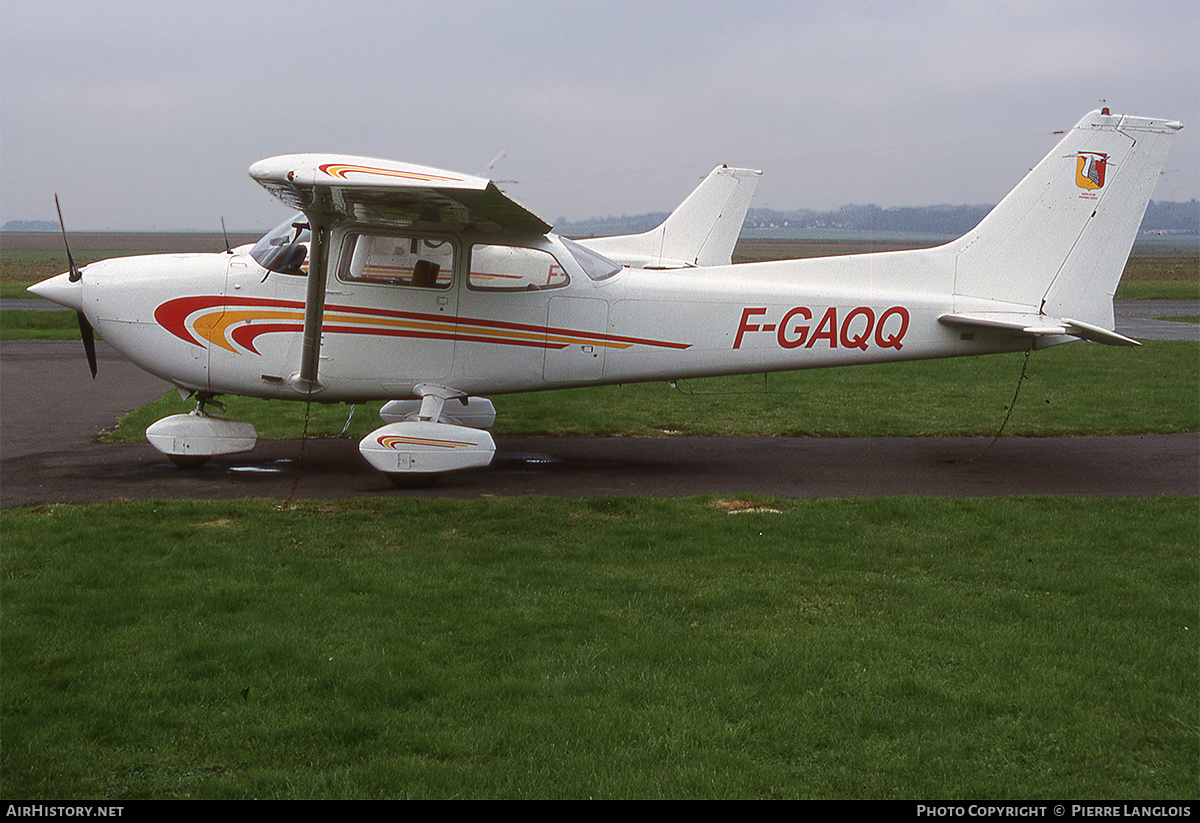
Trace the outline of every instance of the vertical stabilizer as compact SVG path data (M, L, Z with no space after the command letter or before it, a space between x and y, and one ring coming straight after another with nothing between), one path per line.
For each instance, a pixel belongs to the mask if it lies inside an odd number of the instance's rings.
M1107 110L1088 114L974 230L947 248L956 253L955 294L957 298L980 298L1012 304L1014 310L1030 310L1051 317L1066 317L1111 329L1113 325L1112 299L1173 137L1183 125L1172 121L1109 114Z

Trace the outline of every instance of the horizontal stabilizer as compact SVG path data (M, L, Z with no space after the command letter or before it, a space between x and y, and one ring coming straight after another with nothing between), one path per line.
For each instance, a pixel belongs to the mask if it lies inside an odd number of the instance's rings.
M761 175L761 171L720 166L715 168L669 217L655 229L641 234L582 239L577 242L621 264L635 268L666 269L729 265L747 212Z
M1110 330L1081 321L1065 318L1053 318L1032 314L1002 313L980 313L976 314L946 314L938 318L942 324L954 327L990 330L1031 337L1063 335L1108 345L1139 346L1140 342Z

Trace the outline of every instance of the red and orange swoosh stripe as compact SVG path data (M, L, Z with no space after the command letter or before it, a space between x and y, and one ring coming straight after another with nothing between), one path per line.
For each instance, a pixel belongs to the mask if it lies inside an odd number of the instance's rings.
M439 439L397 435L380 435L375 441L382 447L394 450L401 449L405 446L413 446L451 449L477 446L478 444L472 441L466 441Z
M415 182L432 183L457 183L462 182L461 178L426 173L413 170L395 169L389 169L355 164L337 163L327 163L319 166L318 170L327 175L345 180L352 174L361 175L391 177Z
M325 309L321 331L327 333L463 341L548 349L562 349L572 345L592 345L605 348L624 349L639 345L682 350L690 348L691 344L484 319L329 304ZM179 339L204 348L207 343L234 353L244 350L259 355L255 340L265 334L303 331L304 302L248 297L201 295L172 299L159 305L153 314L157 323Z

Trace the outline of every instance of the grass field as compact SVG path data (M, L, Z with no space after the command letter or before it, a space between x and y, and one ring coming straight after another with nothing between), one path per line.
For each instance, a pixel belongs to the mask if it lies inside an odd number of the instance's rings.
M812 501L600 498L306 504L157 502L5 512L2 593L3 795L16 798L915 798L1195 798L1199 792L1197 507L1194 499L1081 501L1060 499Z

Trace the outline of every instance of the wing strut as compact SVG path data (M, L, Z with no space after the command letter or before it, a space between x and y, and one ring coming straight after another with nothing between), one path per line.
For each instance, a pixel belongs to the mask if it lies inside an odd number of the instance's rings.
M311 395L324 389L319 380L319 362L326 291L329 254L329 225L316 223L315 214L309 215L311 233L304 326L303 331L300 370L288 381L293 388L300 392Z

